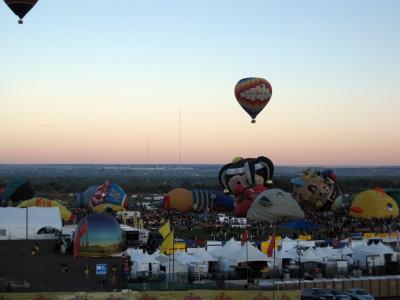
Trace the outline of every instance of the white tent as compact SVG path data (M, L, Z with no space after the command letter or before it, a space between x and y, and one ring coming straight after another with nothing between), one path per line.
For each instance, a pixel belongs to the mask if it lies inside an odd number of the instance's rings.
M175 261L173 255L169 256L162 254L157 255L159 256L153 257L158 261L159 261L161 265L165 270L166 273L188 273L188 266L181 263L175 259Z
M241 243L240 241L236 241L232 238L228 241L227 241L223 247L210 252L210 254L216 258L230 258L232 254L241 249Z
M236 262L234 258L232 256L235 252L239 251L241 247L241 242L239 241L235 241L232 237L223 247L209 253L213 256L218 259L219 263L219 267L220 271L230 271L232 266L236 266Z
M207 251L203 248L187 248L187 253L191 255L200 261L202 262L198 266L199 273L206 276L208 275L209 265L210 262L216 262L219 260L214 257Z
M315 250L313 248L309 248L303 252L300 258L301 260L301 262L322 262L323 260L323 258L317 254Z
M238 251L232 254L232 258L236 261L237 265L239 263L249 261L247 262L258 261L270 261L273 259L266 257L268 256L264 254L250 243L246 241L246 244L241 247Z
M380 266L385 264L385 255L392 255L391 259L395 261L395 253L392 248L381 243L369 245L369 246L365 243L359 245L353 248L354 253L352 255L353 259L359 263L361 267L367 267L372 268L372 266Z
M176 251L175 254L175 259L182 264L187 265L193 265L202 263L201 261L193 256L186 253L187 252L180 251Z
M160 267L160 262L153 258L149 255L147 253L143 253L140 255L136 255L132 258L131 258L133 265L132 270L132 274L136 274L140 272L148 272L150 271L154 273L159 273Z
M3 208L0 208L0 240L37 239L49 239L57 237L53 234L42 234L44 228L61 231L62 229L62 221L58 207L47 207L45 208L39 207L19 208L13 207L7 207Z
M350 255L354 253L354 250L350 248L347 246L344 247L339 249L338 248L338 253L341 255L345 256Z
M196 258L203 262L214 262L219 261L207 251L206 252L205 248L188 248L187 251L188 254L191 254Z

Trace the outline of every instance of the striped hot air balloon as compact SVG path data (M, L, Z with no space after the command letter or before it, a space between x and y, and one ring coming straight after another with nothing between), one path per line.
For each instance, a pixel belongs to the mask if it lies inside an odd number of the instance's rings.
M237 100L243 109L249 114L252 119L252 123L255 123L255 119L268 103L272 95L272 88L269 82L262 78L251 77L242 79L236 84L235 89L235 96Z

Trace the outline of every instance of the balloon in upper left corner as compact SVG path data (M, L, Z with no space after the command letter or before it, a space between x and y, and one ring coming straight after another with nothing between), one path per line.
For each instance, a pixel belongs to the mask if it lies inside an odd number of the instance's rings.
M22 20L28 12L35 6L38 1L39 0L4 0L4 1L7 5L19 18L18 24L22 24L23 22Z
M252 123L255 123L255 119L268 103L272 95L272 88L269 82L262 78L251 77L242 79L237 83L234 90L236 99L244 110L249 114L252 119Z
M35 193L34 189L31 185L24 177L18 177L11 180L0 192L0 206L7 207L5 206L13 205L22 201L30 199L34 197Z

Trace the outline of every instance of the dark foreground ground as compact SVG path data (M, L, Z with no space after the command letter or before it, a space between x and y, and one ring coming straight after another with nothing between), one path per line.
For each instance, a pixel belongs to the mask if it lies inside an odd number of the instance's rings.
M13 291L27 292L48 291L97 291L104 290L108 291L116 289L124 289L126 285L121 268L122 258L83 258L79 257L75 258L69 255L61 255L55 251L55 241L39 241L39 252L34 256L30 253L36 242L33 241L17 240L19 241L0 241L0 292L6 291L7 285L9 281ZM108 275L102 277L96 276L95 272L96 264L102 264L104 263L108 265ZM116 279L111 281L111 268L114 264L118 268L115 272ZM85 275L84 270L85 266L89 267L90 272L88 276Z

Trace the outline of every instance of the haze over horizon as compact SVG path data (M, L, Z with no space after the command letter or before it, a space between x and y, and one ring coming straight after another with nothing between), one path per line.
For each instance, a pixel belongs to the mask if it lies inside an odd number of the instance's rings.
M19 26L15 16L3 2L0 6L0 37L4 46L0 48L0 164L129 164L133 163L152 164L226 164L236 156L247 157L268 156L277 166L400 166L400 93L398 86L400 79L400 1L347 0L329 1L308 0L301 3L294 1L202 1L197 3L180 0L166 2L161 0L149 1L52 1L40 0ZM256 124L250 124L250 118L235 100L234 87L239 79L251 76L263 77L272 84L272 100L259 115Z

